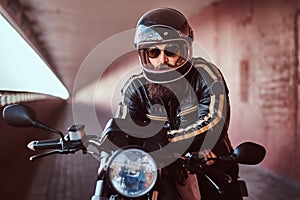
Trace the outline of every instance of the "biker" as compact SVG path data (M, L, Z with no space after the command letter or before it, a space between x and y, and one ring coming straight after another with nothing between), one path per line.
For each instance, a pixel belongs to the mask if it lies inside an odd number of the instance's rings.
M213 157L231 154L233 150L227 133L230 117L230 106L227 87L223 76L218 68L213 64L200 57L194 58L192 54L192 46L194 38L193 31L184 15L175 9L169 8L159 8L146 12L137 23L134 42L137 50L142 69L142 73L130 77L122 89L122 98L116 118L129 118L138 121L163 121L168 142L180 150L185 144L186 151L201 151L205 157ZM238 174L238 165L232 164L210 161L207 168L222 170L230 179L233 183L224 187L224 194L221 198L212 186L204 176L198 174L196 181L200 190L201 199L242 199L235 184ZM182 179L182 173L179 161L164 169L164 181L160 194L160 199L190 199L187 188L176 193L174 189L186 183L185 188L192 187L190 181Z

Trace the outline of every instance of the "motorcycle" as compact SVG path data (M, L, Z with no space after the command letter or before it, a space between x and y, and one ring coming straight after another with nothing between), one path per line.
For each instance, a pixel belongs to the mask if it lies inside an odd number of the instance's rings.
M6 106L3 111L3 117L5 122L10 125L16 127L33 127L53 132L59 135L60 139L55 139L30 142L27 147L31 150L35 151L42 150L51 150L29 157L30 161L54 154L72 154L80 150L84 154L91 154L98 158L100 162L95 192L91 199L94 200L102 199L117 200L122 199L126 200L130 199L141 200L155 200L159 199L159 187L162 175L162 168L166 166L176 159L180 161L182 167L187 173L194 174L202 174L221 196L224 193L222 188L215 179L220 179L231 185L232 179L226 175L221 173L207 173L206 161L215 160L223 162L233 162L241 164L254 165L259 163L264 159L266 152L265 148L258 144L251 142L245 142L241 144L235 149L231 155L205 159L199 152L189 152L182 154L171 152L163 152L166 144L162 142L162 137L161 131L150 137L146 138L149 133L143 129L145 138L138 138L133 135L140 130L136 130L138 126L125 120L115 119L111 119L108 123L101 136L86 134L84 125L74 125L69 128L66 134L60 131L50 127L36 119L36 115L33 109L24 105L15 104ZM243 196L248 196L247 189L244 180L237 180L240 186L240 191ZM148 128L147 130L153 130Z

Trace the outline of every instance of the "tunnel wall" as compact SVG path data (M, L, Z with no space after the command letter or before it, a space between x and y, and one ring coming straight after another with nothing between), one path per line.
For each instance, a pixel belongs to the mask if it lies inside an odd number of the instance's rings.
M217 2L201 10L189 17L191 25L194 29L196 42L204 47L222 71L229 86L232 109L232 118L230 128L230 136L234 146L243 141L253 141L264 145L268 151L266 157L261 165L272 171L300 182L300 171L296 169L300 162L299 158L300 154L300 138L297 127L299 123L298 100L298 15L299 6L296 0L247 0L243 1L231 0Z
M41 161L30 162L29 157L38 153L29 150L26 146L30 141L55 138L59 138L59 136L42 130L31 128L18 128L12 127L6 124L2 117L0 118L1 136L0 144L1 148L0 155L1 161L0 168L1 182L0 193L1 199L24 199L31 188L31 186L35 179L39 179L44 174L37 174ZM32 107L35 111L39 120L46 123L50 126L56 128L56 124L60 121L61 117L64 112L64 108L65 102L61 100L54 100L45 100L20 103ZM50 168L56 163L52 162L48 162L48 167ZM0 107L1 115L4 107Z

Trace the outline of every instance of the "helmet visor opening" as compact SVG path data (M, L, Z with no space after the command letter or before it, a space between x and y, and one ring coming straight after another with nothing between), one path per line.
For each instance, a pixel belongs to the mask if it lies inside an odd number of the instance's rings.
M190 53L189 50L189 46L187 42L185 40L181 39L172 39L162 42L154 42L144 43L140 45L138 50L145 70L159 73L177 69L178 68L182 66L189 58ZM173 59L173 63L165 62L158 65L159 64L155 64L154 65L155 59L157 63L162 53L163 53L165 57L169 60Z
M166 56L169 57L177 57L175 56L180 55L180 47L179 45L175 43L173 45L172 43L170 44L157 46L157 45L150 47L147 50L146 48L146 53L149 58L156 58L161 54L162 50Z

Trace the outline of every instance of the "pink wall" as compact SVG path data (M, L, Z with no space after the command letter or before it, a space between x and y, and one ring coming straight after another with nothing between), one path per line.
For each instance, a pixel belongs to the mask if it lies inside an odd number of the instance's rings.
M299 158L300 154L300 136L297 129L298 113L298 77L297 73L298 67L298 46L297 42L298 30L296 19L297 15L296 9L300 7L294 0L248 0L242 1L233 0L229 1L222 1L209 6L190 17L190 21L195 33L197 42L205 47L222 71L229 85L232 108L232 119L230 129L230 135L234 145L247 140L258 142L267 148L267 155L261 166L295 180L300 180L300 171L296 169L300 162Z
M42 130L31 128L17 128L7 125L1 117L0 121L1 133L0 147L1 145L0 158L1 158L0 173L2 183L0 189L0 199L24 199L30 190L35 179L41 179L38 173L38 170L42 162L40 160L33 162L29 162L29 157L40 152L35 152L31 151L26 147L29 142L35 140L42 140L54 138L59 138L58 136L52 133ZM61 100L49 100L37 101L22 103L31 106L35 111L38 119L52 127L56 128L57 123L60 123L65 111L65 102ZM46 161L49 168L56 164L49 159L51 161ZM2 112L4 107L0 107L0 111Z

